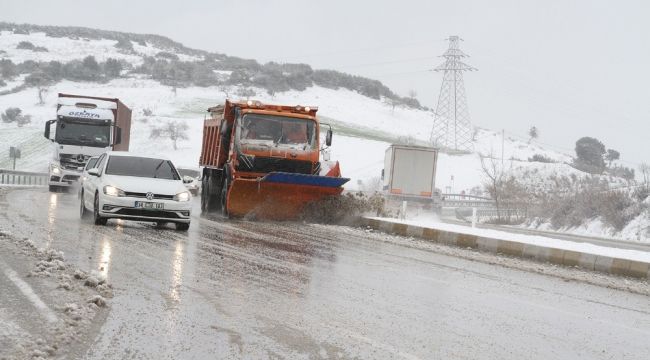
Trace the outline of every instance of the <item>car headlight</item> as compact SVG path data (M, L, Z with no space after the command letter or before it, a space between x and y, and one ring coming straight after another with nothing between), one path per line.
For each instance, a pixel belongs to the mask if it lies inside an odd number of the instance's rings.
M187 192L182 192L175 195L174 198L175 201L186 202L184 201L189 201L191 197L190 193L186 191Z
M51 164L51 172L56 175L57 175L61 174L61 170L59 166L60 165L55 164Z
M125 192L122 190L113 186L107 185L108 186L104 186L103 190L104 194L108 195L109 196L121 197L126 196Z

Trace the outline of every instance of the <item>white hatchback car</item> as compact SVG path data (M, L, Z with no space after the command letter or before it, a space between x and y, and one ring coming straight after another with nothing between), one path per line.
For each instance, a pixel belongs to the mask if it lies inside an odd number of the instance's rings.
M81 188L80 215L83 218L91 216L90 209L96 225L105 225L110 218L120 218L130 220L155 222L159 224L173 222L178 230L188 230L190 223L191 205L191 195L184 185L181 177L171 161L166 158L136 155L126 152L111 152L103 153L99 158L94 168L87 171L88 175Z

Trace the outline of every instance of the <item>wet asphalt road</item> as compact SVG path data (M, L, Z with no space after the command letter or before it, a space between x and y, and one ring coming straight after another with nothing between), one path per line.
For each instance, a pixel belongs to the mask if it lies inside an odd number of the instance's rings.
M77 194L51 194L42 189L11 190L0 202L0 224L17 235L31 238L38 246L49 246L65 252L66 260L84 270L101 270L113 285L115 296L110 302L110 312L95 334L89 334L87 359L161 359L264 358L459 359L647 359L650 352L650 301L648 297L523 271L456 258L405 245L388 236L343 227L289 223L260 223L195 217L188 233L156 228L152 225L112 220L103 228L79 220Z

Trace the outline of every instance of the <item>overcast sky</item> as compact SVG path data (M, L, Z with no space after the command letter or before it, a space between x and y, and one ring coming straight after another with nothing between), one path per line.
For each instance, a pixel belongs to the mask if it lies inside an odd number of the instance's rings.
M330 68L379 79L402 96L415 89L421 102L435 108L442 75L428 70L443 62L438 56L446 50L448 35L461 35L463 50L472 56L466 61L480 70L466 75L465 81L472 120L475 125L523 136L533 124L541 130L540 142L571 153L576 140L582 136L598 137L607 147L619 150L628 167L650 159L650 68L650 1L571 1L567 0L523 1L438 1L428 0L372 1L238 0L166 1L160 0L102 1L59 0L55 1L0 0L0 20L23 23L84 26L112 30L165 35L188 46L262 61L305 62L316 68Z

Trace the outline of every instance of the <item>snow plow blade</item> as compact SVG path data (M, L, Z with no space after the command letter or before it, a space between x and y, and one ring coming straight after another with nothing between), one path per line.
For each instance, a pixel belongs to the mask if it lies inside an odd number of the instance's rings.
M350 180L347 178L322 176L277 172L273 172L260 179L250 179L238 178L233 181L228 194L227 208L230 216L241 217L249 215L264 219L275 220L290 220L298 218L306 204L330 196L340 195L343 190L342 185Z

